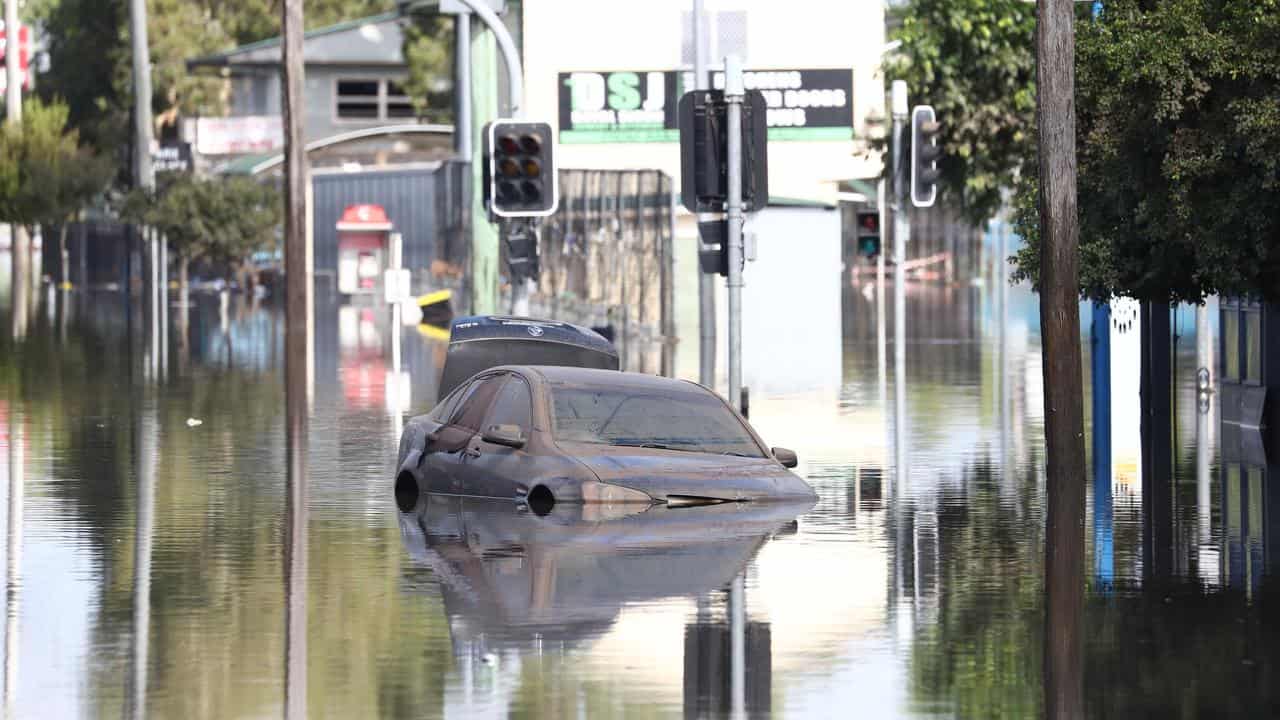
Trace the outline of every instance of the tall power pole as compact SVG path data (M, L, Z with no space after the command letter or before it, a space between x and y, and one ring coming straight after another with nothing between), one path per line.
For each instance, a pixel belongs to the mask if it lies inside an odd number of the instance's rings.
M1072 0L1039 0L1037 28L1037 114L1039 134L1040 308L1045 406L1046 476L1045 596L1044 703L1046 718L1083 718L1082 625L1084 566L1085 461L1083 431L1081 347L1079 333L1078 233L1074 109L1074 37Z
M25 227L15 223L11 225L12 282L11 287L13 305L12 331L15 340L25 336L28 310L30 298L31 268L30 246ZM5 55L7 87L6 92L6 120L9 125L18 125L21 121L21 77L19 63L20 46L19 37L18 0L5 0L4 17L6 40Z
M699 328L699 381L703 386L713 387L715 382L716 360L716 321L714 276L698 271ZM692 16L692 33L693 37L695 89L706 90L711 87L707 64L708 56L706 19L702 0L694 0ZM731 398L731 402L738 403L738 398Z
M284 0L282 21L283 39L282 50L285 177L285 215L284 220L286 299L286 413L288 420L286 444L289 463L286 504L290 511L285 531L286 594L289 600L286 612L286 665L285 716L290 719L306 717L306 607L298 591L298 581L305 583L307 550L305 509L307 493L305 474L312 365L311 338L313 316L311 257L307 229L307 161L304 140L304 109L303 0Z

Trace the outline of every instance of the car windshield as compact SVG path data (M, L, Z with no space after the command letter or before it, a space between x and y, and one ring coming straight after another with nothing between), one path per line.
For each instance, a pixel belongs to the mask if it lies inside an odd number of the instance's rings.
M644 447L754 457L764 457L759 447L738 418L716 397L701 391L659 392L639 390L552 386L556 439L561 441Z

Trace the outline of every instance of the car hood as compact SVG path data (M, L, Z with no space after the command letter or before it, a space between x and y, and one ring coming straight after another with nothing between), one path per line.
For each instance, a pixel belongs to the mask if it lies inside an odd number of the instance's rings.
M751 458L648 448L614 447L582 443L562 443L562 447L589 468L601 481L645 492L657 501L664 502L703 499L728 501L815 498L814 490L804 481L770 458Z

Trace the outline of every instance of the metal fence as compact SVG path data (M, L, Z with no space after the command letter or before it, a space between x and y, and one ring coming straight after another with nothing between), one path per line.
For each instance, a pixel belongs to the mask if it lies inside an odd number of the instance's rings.
M542 272L534 305L551 317L592 325L612 327L625 367L648 372L670 372L674 333L673 237L674 233L673 180L658 170L566 170L559 172L560 202L558 211L544 223L539 244Z

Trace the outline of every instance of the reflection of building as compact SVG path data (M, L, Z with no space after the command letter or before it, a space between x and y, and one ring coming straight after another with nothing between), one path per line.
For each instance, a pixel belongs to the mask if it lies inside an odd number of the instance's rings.
M1260 430L1223 422L1221 428L1221 455L1220 465L1223 544L1220 554L1222 581L1226 584L1253 592L1259 588L1263 575L1280 568L1280 489L1275 485L1280 479L1280 463L1276 458L1276 448L1267 448Z
M1270 426L1272 436L1280 435L1280 306L1224 297L1220 302L1220 363L1218 372L1223 422L1255 427Z

